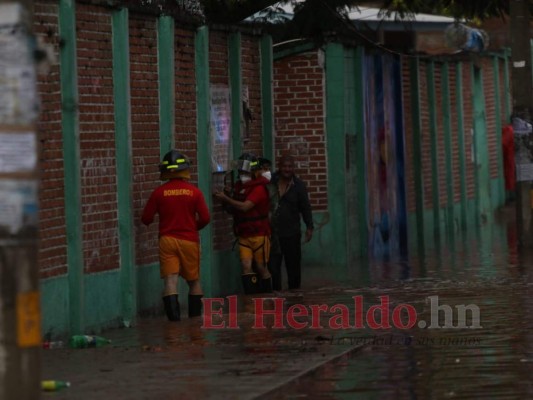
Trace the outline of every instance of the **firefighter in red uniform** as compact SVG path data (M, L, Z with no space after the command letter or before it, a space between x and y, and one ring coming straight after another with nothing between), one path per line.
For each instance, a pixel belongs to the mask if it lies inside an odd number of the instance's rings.
M215 197L224 203L227 210L233 214L235 233L238 239L240 257L242 268L242 281L245 294L266 293L272 292L272 285L271 276L267 267L270 250L270 229L269 214L270 204L267 186L269 180L261 176L262 168L256 156L250 153L244 153L238 160L239 179L233 189L233 193L216 192ZM259 277L252 267L254 261Z
M197 187L188 182L190 178L190 163L186 156L174 149L167 153L160 164L161 180L169 180L153 191L143 211L141 220L147 226L154 221L155 214L159 214L159 246L160 274L164 282L163 304L169 321L180 321L180 307L178 296L177 286L180 274L186 281L189 287L188 304L188 317L195 317L201 315L203 292L200 284L199 275L200 259L199 236L198 231L207 225L210 220L210 215L203 195Z

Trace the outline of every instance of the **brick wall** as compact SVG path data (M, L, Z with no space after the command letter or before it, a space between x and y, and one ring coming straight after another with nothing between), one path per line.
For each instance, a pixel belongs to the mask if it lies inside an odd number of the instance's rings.
M439 198L439 207L445 207L447 204L447 186L446 165L446 161L445 134L443 120L443 105L442 96L443 92L442 83L442 65L439 63L435 63L434 75L435 83L434 81L435 89L435 105L436 115L437 131L436 129L437 140L438 176Z
M192 162L192 183L197 184L197 176L198 168L196 155L197 149L196 137L197 127L196 102L195 48L194 47L194 31L183 29L176 22L175 37L175 101L176 105L175 110L175 147L185 152Z
M442 54L451 53L457 50L446 46L445 41L445 35L443 31L430 31L428 32L416 32L416 45L415 47L417 52L425 54Z
M448 68L449 72L449 83L450 113L450 119L452 158L452 168L453 190L453 202L456 203L460 202L461 198L460 181L459 146L459 133L457 129L457 121L458 117L457 106L457 82L456 63L450 63Z
M114 106L112 71L112 39L111 8L88 3L76 3L76 16L80 131L82 232L84 267L86 274L119 268L119 250L118 246ZM135 258L137 266L158 262L157 223L147 228L138 223L142 210L152 190L159 185L159 117L157 27L156 17L130 12L129 19L132 150L133 186L133 209L135 221ZM42 114L39 123L39 133L42 144L41 159L43 170L41 193L41 237L40 262L42 278L67 273L65 220L64 215L64 184L59 67L56 63L48 74L39 76L39 89L43 103ZM194 31L175 22L175 147L187 154L192 162L192 182L197 184L197 130ZM249 136L243 145L244 150L262 154L260 63L258 37L242 34L242 62L243 84L247 89L253 119L250 124ZM212 31L210 35L210 83L229 85L228 66L228 32ZM58 54L58 7L55 2L41 0L35 3L35 22L37 34L53 45ZM230 249L233 243L232 218L216 203L213 221L215 249Z
M81 178L84 268L86 272L94 272L119 268L118 234L117 227L117 193L115 147L115 135L112 68L112 43L111 14L109 10L90 5L78 4L76 19L78 58L78 73L79 95Z
M252 119L249 123L249 135L245 140L243 149L258 155L262 155L263 151L262 124L261 99L261 90L260 61L259 44L256 37L250 36L242 35L242 51L241 55L242 59L242 83L243 91L245 88L249 98L249 106L251 113Z
M471 64L467 62L461 62L463 99L462 115L464 128L463 132L458 132L457 91L458 77L456 73L456 62L449 62L450 111L451 125L453 198L454 202L460 202L459 135L463 135L465 156L467 198L472 200L475 196L474 165L472 158L472 138L471 131L473 127L473 101ZM503 122L505 124L504 61L500 61L500 87L501 109L497 111L495 103L495 91L492 58L484 58L481 65L482 69L487 127L487 137L490 175L493 179L498 177L498 155L501 133L496 131L496 116L499 111ZM424 208L429 209L433 208L432 193L432 174L431 143L429 120L429 101L427 89L427 62L421 61L419 74L421 134L421 142L422 156L421 164L423 180ZM414 179L413 148L411 106L411 84L409 74L409 59L405 58L402 63L404 114L406 153L406 169L407 183L406 187L407 209L410 213L416 211ZM441 208L447 204L446 179L446 171L443 116L442 103L442 75L441 64L435 63L435 94L437 118L437 139L439 204Z
M501 146L501 132L498 132L496 128L496 116L499 111L495 108L495 101L496 88L494 83L493 63L492 59L487 58L482 60L481 71L482 75L483 87L485 102L485 110L487 133L487 137L489 168L490 178L498 178L498 147Z
M471 64L468 62L462 62L463 109L464 142L465 150L466 185L467 199L475 199L475 164L473 160L473 139L472 135L473 127L473 95L472 88L473 84L472 79Z
M223 85L229 87L229 76L228 39L229 35L225 32L210 32L209 39L209 53L210 85ZM212 222L214 242L214 249L219 250L228 249L232 246L234 239L232 228L232 217L224 211L221 205L218 201L213 201L213 211Z
M431 209L433 205L432 167L431 169L432 162L431 145L430 122L428 103L428 93L427 72L427 64L422 61L419 65L420 105L421 141L421 166L423 178L423 185L424 207Z
M511 46L510 27L510 20L508 16L501 17L493 18L484 20L480 25L480 29L482 29L489 33L489 50L501 51L500 50L505 47L510 48ZM533 37L533 20L530 23L530 37Z
M40 204L40 250L39 255L40 275L43 278L67 272L65 219L64 212L64 185L61 119L61 97L59 81L59 65L50 65L49 71L42 73L38 76L38 91L41 103L41 114L37 129L41 147L40 152L41 182L39 198ZM42 38L44 43L53 46L55 54L58 54L59 39L58 30L58 9L57 4L45 1L36 1L34 5L34 28L36 35Z
M406 208L408 213L412 213L416 211L415 184L414 166L413 159L414 153L413 140L411 94L412 87L410 77L410 61L407 57L401 58L402 84L403 118L404 122L404 132L405 170L405 176Z
M189 158L192 164L191 171L191 183L197 186L198 182L197 134L196 92L195 55L194 39L195 35L194 31L185 29L176 22L174 41L175 85L175 126L174 139L175 147L186 154Z
M137 266L158 262L158 228L157 223L153 223L149 227L141 226L140 217L144 206L154 188L160 184L158 168L159 158L159 115L158 80L157 29L155 17L150 17L131 13L129 20L130 66L131 120L133 183L133 209L136 229L135 234L135 258Z
M317 51L292 56L276 61L274 65L274 99L275 147L276 163L282 154L289 153L296 157L296 173L307 183L311 204L314 211L320 211L327 210L327 177L324 102L324 77L323 70L319 64Z
M257 155L262 155L263 138L262 133L261 98L260 59L258 37L246 34L241 34L241 63L243 98L248 97L248 107L251 112L252 119L248 123L247 130L241 120L235 123L241 123L243 137L241 143L243 152L251 152ZM222 85L230 88L229 75L228 41L229 33L222 31L211 31L209 43L210 85ZM235 240L233 232L233 218L223 210L219 202L215 201L213 217L214 245L215 250L226 250L231 249ZM232 158L236 158L241 155L234 153Z

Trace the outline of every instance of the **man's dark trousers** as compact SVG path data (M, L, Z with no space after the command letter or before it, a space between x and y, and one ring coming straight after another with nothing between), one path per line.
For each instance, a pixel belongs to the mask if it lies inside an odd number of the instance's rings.
M281 266L284 259L287 271L288 283L289 289L299 289L301 285L301 234L288 237L279 237L280 251L270 255L269 265L269 269L272 275L272 280L273 290L282 290L282 275Z

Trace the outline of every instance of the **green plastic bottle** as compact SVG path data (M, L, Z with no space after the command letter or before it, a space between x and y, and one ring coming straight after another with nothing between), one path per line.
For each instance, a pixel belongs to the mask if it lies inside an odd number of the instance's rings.
M70 387L70 382L53 380L44 380L41 382L41 386L42 390L47 391L56 391L61 389Z
M102 347L111 343L111 341L102 337L98 336L90 335L75 335L70 338L69 345L72 348L83 348L98 347Z

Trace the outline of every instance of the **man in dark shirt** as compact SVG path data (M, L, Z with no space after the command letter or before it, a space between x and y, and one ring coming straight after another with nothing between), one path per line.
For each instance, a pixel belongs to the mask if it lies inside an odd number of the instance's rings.
M304 242L309 242L312 237L314 228L310 203L305 183L294 175L294 158L290 156L285 156L280 159L279 171L272 177L272 183L278 190L277 206L272 217L273 234L277 235L279 243L279 252L271 253L269 267L272 277L273 290L282 290L282 279L281 266L284 259L287 272L289 289L299 289L301 285L301 235L300 214L306 226Z

